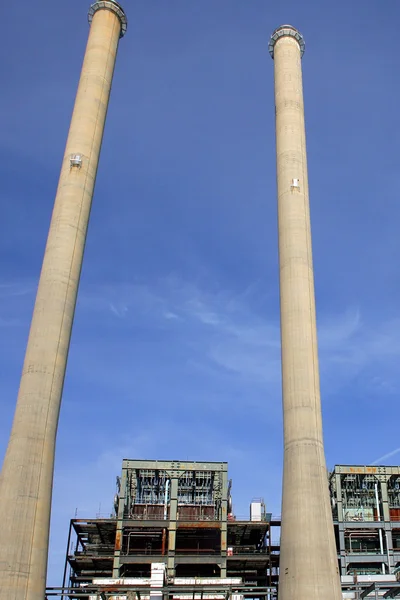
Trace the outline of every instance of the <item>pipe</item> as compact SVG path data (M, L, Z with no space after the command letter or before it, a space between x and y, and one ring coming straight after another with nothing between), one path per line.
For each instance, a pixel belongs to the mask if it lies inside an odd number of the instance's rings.
M128 535L127 548L126 555L129 555L130 545L130 539L132 535L132 533L131 531Z
M353 537L354 536L357 538L370 538L378 534L378 531L377 533L373 532L361 532L353 531L348 535L349 543L349 553L351 554L353 551L352 543ZM361 545L360 548L361 550Z
M169 485L170 481L171 480L167 479L165 487L165 491L164 508L164 520L167 520L168 503L168 499Z
M385 532L386 546L387 551L387 555L388 565L387 563L388 569L388 574L390 574L390 558L389 551L388 536L387 532Z
M377 514L378 520L380 523L381 519L380 508L379 502L378 489L378 485L379 484L375 483L375 495L377 510ZM379 532L380 550L382 556L384 554L383 543L382 531L380 527ZM386 573L385 565L382 561L382 574Z

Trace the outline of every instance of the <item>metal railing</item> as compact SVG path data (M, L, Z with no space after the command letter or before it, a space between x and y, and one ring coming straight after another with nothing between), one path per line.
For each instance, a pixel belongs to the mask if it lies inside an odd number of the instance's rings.
M368 549L355 549L351 550L346 548L345 553L347 555L369 555L373 556L378 555L386 555L386 552L382 552L378 549L366 550Z
M228 523L231 522L236 522L257 523L266 523L270 522L271 518L271 516L268 512L266 515L262 515L259 520L252 520L249 515L231 515L228 519Z
M221 555L221 549L209 548L183 548L185 549L175 548L175 555L177 556L198 555L196 556L205 555ZM229 547L227 550L227 558L238 555L251 555L255 556L260 555L269 555L269 548L266 547L259 549L249 547L243 548L242 547L234 548ZM129 548L129 550L122 551L122 555L127 556L136 556L145 555L157 556L167 554L160 549L145 548L139 549L135 549ZM274 554L274 551L270 552Z
M164 517L164 515L158 514L150 515L152 514L130 514L123 518L127 520L140 521L146 520L151 521L163 521L167 522L170 520L169 516ZM178 514L177 516L177 520L183 522L209 521L212 522L220 522L222 519L217 518L215 515L211 516L207 515L200 515L182 516Z
M267 554L270 552L269 551L268 547L264 547L259 549L252 547L229 547L228 550L228 556L241 555L254 555Z
M196 585L178 586L170 585L159 588L151 588L148 586L137 586L115 585L111 591L110 586L104 586L88 584L81 587L49 587L46 589L45 600L52 598L87 598L91 596L101 600L111 599L117 595L122 595L134 598L150 597L150 593L156 591L160 593L164 598L181 595L186 597L189 595L195 599L201 599L204 595L209 597L211 596L224 599L229 598L234 594L238 594L250 599L255 598L266 598L273 600L276 598L276 587L238 586L236 587L228 585Z
M272 516L268 514L263 516L262 516L260 520L251 520L249 515L236 515L228 516L227 523L234 522L259 523L269 523L271 520L276 521L280 521L281 517L279 516ZM142 513L140 514L128 514L123 518L126 520L141 521L145 520L156 521L168 521L170 520L169 516L166 517L162 514L154 514ZM223 520L215 515L180 515L178 511L177 521L186 522L207 521L216 522L220 522Z
M345 514L342 522L347 523L365 522L374 523L395 522L397 523L400 522L400 515L394 515L390 517L389 521L385 521L381 516L380 520L377 515L373 517L369 515L361 515L363 514L355 515L347 515ZM339 521L337 514L333 519L335 523Z

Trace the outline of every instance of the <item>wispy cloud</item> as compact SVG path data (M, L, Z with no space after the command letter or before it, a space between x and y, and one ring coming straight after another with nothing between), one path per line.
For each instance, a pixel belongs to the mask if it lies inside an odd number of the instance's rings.
M28 321L27 313L29 314L28 306L32 305L33 296L35 291L35 286L33 282L28 280L26 281L20 281L0 282L0 328L5 328L9 329L19 327L26 324Z
M4 299L16 297L20 296L24 296L32 294L36 287L33 282L25 281L19 282L16 281L12 282L0 282L0 299Z
M399 453L400 453L400 447L397 448L385 454L372 462L371 461L371 465L377 465L383 462Z
M164 317L169 320L171 319L175 320L179 320L180 317L176 314L172 312L168 311L165 311L163 314Z
M109 306L111 312L115 315L120 318L124 318L127 314L129 308L125 305L120 306L116 306L112 303L110 303Z
M94 320L96 312L102 312L123 321L128 329L139 323L148 330L167 327L172 335L178 335L181 344L197 349L197 357L187 357L198 364L201 357L210 364L251 381L280 387L280 348L279 315L267 316L258 298L268 296L268 290L263 289L260 283L250 286L244 291L235 293L220 288L208 289L175 276L148 282L84 285L79 294L78 311L89 312ZM318 324L319 350L322 381L326 383L328 393L332 395L360 374L365 372L365 386L391 394L400 388L397 372L397 362L400 355L400 319L373 321L366 319L359 307L347 309L343 314L320 314ZM32 301L34 287L31 282L18 284L3 282L0 286L0 327L9 327L21 324L20 316L11 310L15 297L23 297Z

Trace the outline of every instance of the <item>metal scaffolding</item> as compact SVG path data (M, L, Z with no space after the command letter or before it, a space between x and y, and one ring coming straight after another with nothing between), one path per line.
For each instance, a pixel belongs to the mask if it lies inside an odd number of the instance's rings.
M117 478L117 493L114 499L115 514L107 519L71 519L63 585L60 589L49 590L49 594L64 593L71 597L94 585L97 590L104 591L102 585L114 585L117 581L120 594L124 583L128 582L131 593L140 579L139 594L144 594L144 586L150 583L154 567L162 565L165 575L165 586L176 586L180 582L185 584L186 600L195 592L190 582L195 582L195 589L202 593L198 586L206 580L208 588L204 600L211 600L209 585L222 586L226 592L232 582L247 589L257 590L259 597L264 597L268 588L269 599L273 597L271 589L276 589L278 573L279 547L272 542L271 527L280 527L280 522L271 520L261 499L252 501L248 517L236 517L232 510L231 483L228 479L227 463L209 462L149 461L123 460L121 476Z
M341 465L335 467L330 476L330 486L335 527L337 531L337 542L341 573L342 577L349 575L393 575L394 569L400 565L400 466L345 466Z

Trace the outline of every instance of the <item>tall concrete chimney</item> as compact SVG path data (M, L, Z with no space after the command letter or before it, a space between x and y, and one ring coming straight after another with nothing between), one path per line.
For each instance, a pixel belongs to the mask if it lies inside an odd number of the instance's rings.
M284 461L279 596L279 600L338 600L342 599L324 452L320 395L314 287L312 255L305 130L303 100L301 60L305 47L302 35L289 24L276 29L270 40L269 51L274 60L279 246L281 333L284 431Z
M117 2L110 0L97 0L91 7L89 13L90 31L62 166L39 283L23 368L12 430L0 478L0 600L43 600L45 593L55 445L61 399L89 217L119 39L126 32L127 22L124 12Z

